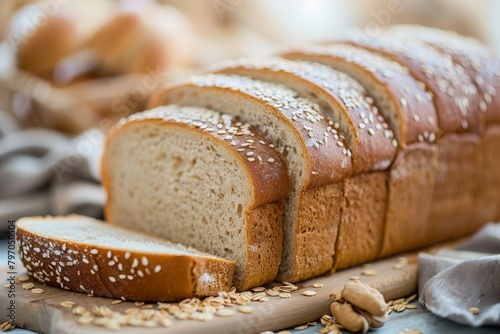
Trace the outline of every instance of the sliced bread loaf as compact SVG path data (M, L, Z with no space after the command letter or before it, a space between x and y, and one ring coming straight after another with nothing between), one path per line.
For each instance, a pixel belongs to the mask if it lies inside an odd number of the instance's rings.
M197 296L215 295L220 291L227 291L231 286L235 266L233 262L180 245L125 229L109 225L94 219L81 216L72 215L63 217L29 217L18 220L16 224L16 234L20 257L29 273L44 284L93 295L125 300L148 301L176 301Z
M462 36L450 31L444 31L428 27L412 25L399 25L387 30L384 33L408 39L417 39L433 47L450 56L456 65L462 67L467 75L472 79L478 90L479 102L479 109L485 116L486 130L482 137L481 143L482 161L482 179L476 195L476 211L471 222L471 228L476 229L486 222L497 220L500 216L500 178L497 171L500 160L500 153L495 143L500 142L499 134L500 128L500 59L494 55L492 51L475 39Z
M342 212L337 239L329 241L335 250L334 261L334 268L343 268L375 259L379 253L383 237L387 197L386 176L385 170L389 167L393 160L397 143L392 131L366 91L359 83L347 75L320 64L303 61L293 61L276 57L272 58L247 58L227 61L219 65L217 71L248 76L268 82L280 83L291 88L301 95L318 104L322 113L340 124L340 128L346 135L346 139L353 156L353 171L351 177L344 181L343 200L338 204L341 208ZM370 231L369 236L365 231Z
M361 83L373 98L388 121L393 127L395 136L399 144L397 156L388 173L387 182L388 186L387 209L385 220L384 236L380 256L384 256L420 247L427 239L426 232L432 229L428 221L436 173L437 150L434 144L438 130L436 113L432 100L432 96L426 89L425 84L413 78L408 69L393 60L357 47L345 44L334 44L311 47L304 50L295 50L284 55L291 59L304 59L321 63L348 74Z
M425 241L429 244L466 235L471 232L470 221L474 219L476 201L475 196L481 176L481 167L480 134L483 129L484 113L479 112L479 102L476 88L471 79L460 66L455 65L451 57L424 43L382 34L375 39L365 39L351 40L350 43L383 55L392 59L407 67L414 78L425 83L432 94L438 118L439 131L436 144L438 149L437 169L428 225L432 230L423 232L427 237Z
M237 266L233 284L241 290L267 283L274 279L279 266L282 243L282 220L284 199L288 193L290 186L286 165L272 145L252 127L228 115L197 107L180 107L171 105L132 115L121 123L108 135L102 162L103 185L107 191L108 199L105 213L110 224L123 226L186 244L236 262Z
M155 95L149 105L153 106L173 103L208 107L235 115L254 126L276 146L287 162L292 182L292 190L285 204L283 253L278 278L282 280L297 281L323 274L332 268L333 248L324 240L336 240L340 209L339 203L342 195L341 183L351 172L351 159L352 153L347 147L344 135L339 130L340 124L326 118L321 113L318 106L307 99L298 96L296 92L278 84L267 83L240 76L219 74L194 77L183 83L168 87Z

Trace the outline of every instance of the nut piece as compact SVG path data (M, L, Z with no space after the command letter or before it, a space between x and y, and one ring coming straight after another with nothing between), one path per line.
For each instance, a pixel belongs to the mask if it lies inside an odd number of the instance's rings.
M353 310L351 304L346 303L342 304L338 302L332 303L330 308L333 316L336 320L336 322L342 325L346 329L353 332L363 331L363 333L367 333L369 328L369 324L367 320L361 315Z
M386 313L387 309L387 305L381 293L377 290L357 280L347 282L342 291L342 296L345 300L349 302L358 308L366 311L372 315L378 317L383 317Z
M475 307L472 307L468 309L470 313L473 313L471 314L476 315L480 313L480 312L479 308Z

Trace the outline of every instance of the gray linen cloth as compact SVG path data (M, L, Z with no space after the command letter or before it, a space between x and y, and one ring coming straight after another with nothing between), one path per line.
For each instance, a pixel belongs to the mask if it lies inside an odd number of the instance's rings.
M426 306L428 310L439 316L459 323L476 327L486 325L500 326L500 224L489 224L453 251L444 251L435 255L431 255L424 253L419 254L418 264L419 270L419 288L420 302ZM468 310L473 307L478 308L479 312L476 316Z
M104 137L103 133L96 129L89 130L74 138L70 138L57 131L39 128L19 129L13 120L7 113L0 111L0 233L7 230L8 220L32 215L63 214L76 213L100 218L105 197L104 192L100 186L100 179L98 170Z

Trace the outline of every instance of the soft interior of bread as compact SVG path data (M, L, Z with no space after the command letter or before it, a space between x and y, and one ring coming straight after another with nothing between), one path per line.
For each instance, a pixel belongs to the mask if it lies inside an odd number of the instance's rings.
M161 253L177 255L193 255L211 257L211 255L199 252L193 249L169 242L164 240L114 226L109 225L102 222L85 217L70 216L61 218L51 217L46 219L34 218L23 219L18 222L17 227L21 229L48 239L54 239L91 246L105 247L111 249L116 249L152 253Z
M236 155L232 149L208 134L182 126L149 121L130 123L116 133L108 143L106 153L103 161L105 173L109 176L109 190L110 206L108 213L110 222L142 231L195 247L224 258L237 261L237 279L245 267L246 259L247 216L253 197L253 186Z
M240 98L239 93L229 94L220 94L220 91L206 87L185 86L181 88L173 89L168 92L166 98L169 102L178 104L193 105L209 108L221 112L238 116L245 122L254 126L268 139L273 143L287 163L292 186L289 196L285 203L283 224L284 228L283 259L288 259L295 256L295 245L298 198L308 176L306 172L309 168L306 164L308 153L303 150L301 144L286 122L275 116L273 112L265 109L260 105L249 99Z

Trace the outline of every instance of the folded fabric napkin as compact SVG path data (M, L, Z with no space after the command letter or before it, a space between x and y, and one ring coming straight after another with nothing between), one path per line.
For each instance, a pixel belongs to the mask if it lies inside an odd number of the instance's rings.
M105 135L97 129L89 130L74 138L70 138L63 134L53 130L37 128L25 129L18 129L15 123L8 115L0 112L0 233L7 230L8 220L30 215L64 214L75 213L101 218L105 197L100 182L98 167Z
M419 288L420 302L426 306L428 310L439 316L459 323L476 327L486 325L500 326L500 224L489 224L479 231L470 239L454 250L441 252L436 255L431 255L424 253L419 254L418 266L419 270Z

